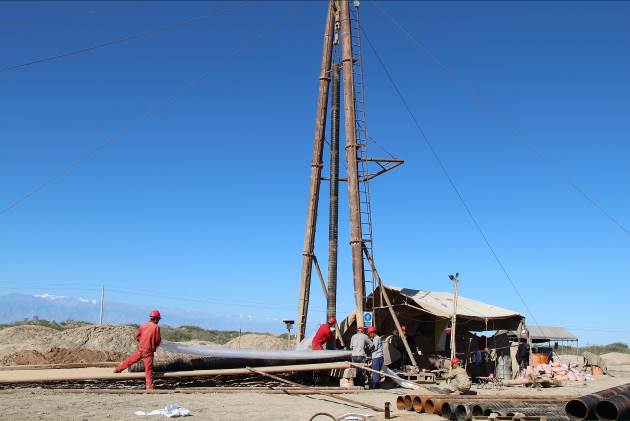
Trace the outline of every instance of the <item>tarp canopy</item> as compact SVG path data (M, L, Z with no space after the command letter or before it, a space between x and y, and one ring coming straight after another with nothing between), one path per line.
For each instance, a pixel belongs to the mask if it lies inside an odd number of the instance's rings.
M483 331L504 329L509 330L517 329L523 317L520 313L460 296L458 296L457 315L458 322L468 331ZM454 297L452 293L446 292L436 292L385 285L384 288L397 311L407 307L404 311L416 311L429 314L441 319L450 319L453 313ZM384 307L385 303L380 301L380 291L378 287L373 296L368 297L368 308L374 304L374 308Z
M563 327L544 326L534 325L528 325L527 328L531 337L532 341L541 341L560 340L575 341L579 339ZM510 336L518 336L518 332L514 331L511 331L507 333Z

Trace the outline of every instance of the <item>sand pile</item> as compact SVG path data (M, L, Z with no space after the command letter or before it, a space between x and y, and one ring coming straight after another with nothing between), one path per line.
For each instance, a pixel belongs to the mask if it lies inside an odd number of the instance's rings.
M605 360L608 365L630 365L630 354L614 352L610 353L604 354L602 356Z
M100 325L90 325L58 332L53 339L50 346L59 348L70 349L75 349L79 348L83 349L124 353L129 353L135 350L137 343L134 337L136 329L130 326Z
M287 340L276 336L256 334L246 334L241 336L241 338L235 338L224 344L224 348L239 349L237 348L244 349L271 350L287 350Z
M42 352L31 350L21 351L5 356L0 362L1 365L29 365L50 364L112 362L120 361L126 355L116 352L76 349L51 348L46 352Z
M609 370L615 371L619 371L630 372L630 354L614 352L611 353L603 354L602 357L605 360Z
M50 347L50 343L57 333L54 329L42 326L25 325L11 327L0 330L0 358L20 350L30 350L45 351Z

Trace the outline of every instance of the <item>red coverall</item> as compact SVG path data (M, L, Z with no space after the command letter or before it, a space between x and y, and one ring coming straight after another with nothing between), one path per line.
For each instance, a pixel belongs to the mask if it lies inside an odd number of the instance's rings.
M312 340L312 350L320 350L324 349L326 342L332 339L332 333L328 324L322 324L317 331L315 335Z
M160 329L154 321L150 321L141 325L135 335L135 339L139 342L136 351L128 357L116 367L116 372L121 372L137 362L141 359L143 360L146 379L146 389L149 390L153 388L153 362L154 354L161 342Z

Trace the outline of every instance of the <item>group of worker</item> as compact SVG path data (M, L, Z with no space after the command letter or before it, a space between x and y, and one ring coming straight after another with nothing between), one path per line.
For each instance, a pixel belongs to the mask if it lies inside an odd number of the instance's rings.
M355 386L366 386L365 364L371 360L371 375L368 383L370 389L376 389L380 387L382 373L384 362L383 341L375 326L367 327L367 334L363 326L357 326L357 332L352 335L349 346L352 362L361 365L356 371L354 382ZM453 391L460 393L469 393L472 383L460 359L455 357L451 359L451 371L443 377L450 381ZM313 350L325 350L327 342L334 340L337 321L333 316L326 323L321 325L312 339L311 346ZM400 333L395 329L392 336L388 339L393 347L401 353L402 357L395 368L401 368L405 363L406 350ZM401 330L411 351L415 353L417 349L413 336L409 335L407 325L402 325Z
M154 355L161 342L160 329L158 325L162 317L158 310L152 310L149 315L150 320L139 327L134 337L138 343L137 349L114 369L114 373L119 373L136 363L142 360L144 365L146 387L147 391L153 389L153 363ZM351 337L350 346L352 362L363 365L370 359L371 363L371 373L369 385L370 389L379 389L381 381L381 374L384 363L383 342L376 327L372 326L367 329L367 336L363 326L357 326L357 332ZM444 377L451 380L451 384L456 392L466 393L470 390L471 382L466 371L462 366L460 358L452 358L451 363L451 372ZM326 348L326 342L334 340L337 321L332 316L327 323L321 325L313 338L311 346L312 350L321 350ZM356 368L355 385L363 387L366 383L365 368ZM414 344L413 349L415 349L415 343L411 337L407 335L407 327L403 325L402 330L406 337L408 345Z

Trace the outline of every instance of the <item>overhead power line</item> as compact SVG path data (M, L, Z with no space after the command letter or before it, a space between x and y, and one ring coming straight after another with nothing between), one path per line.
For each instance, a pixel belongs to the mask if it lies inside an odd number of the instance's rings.
M157 33L175 29L201 21L214 17L229 15L238 11L252 4L250 1L238 7L202 15L170 24L156 27L140 33L131 35L88 47L78 49L32 60L20 64L8 66L0 68L0 73L27 67L34 65L77 55L84 53L89 52L134 40L149 37Z
M419 122L381 57L370 40L363 28L361 28L362 33L367 42L385 73L389 81L403 105L410 117L421 137L435 159L451 187L456 194L460 202L470 219L481 236L488 249L509 282L525 308L536 324L539 324L535 317L506 268L488 239L484 231L478 222L440 157Z
M390 14L385 11L376 1L370 2L386 17L408 38L418 47L428 55L432 61L436 64L478 104L490 114L501 124L513 133L514 137L520 141L530 152L544 164L551 173L566 183L584 199L627 235L630 236L630 229L610 213L584 190L572 179L561 171L554 163L539 151L523 132L519 129L506 117L482 97L480 93L470 86L449 67L445 64L425 45L418 40L397 20Z
M287 14L273 22L269 27L252 38L243 43L222 61L216 64L200 76L189 81L172 94L163 98L138 117L134 119L128 124L112 134L102 142L76 159L68 163L58 172L50 176L41 183L29 191L18 197L6 206L0 209L0 215L3 215L37 193L59 180L76 167L83 162L91 158L104 149L119 139L126 133L151 117L181 96L193 87L210 76L212 73L228 64L233 60L243 51L263 38L286 21L297 12L300 6L296 6Z

